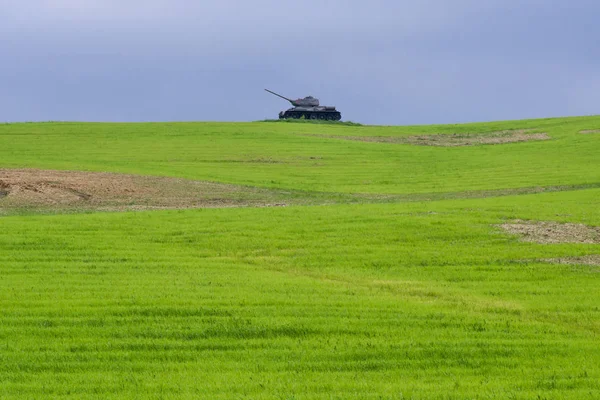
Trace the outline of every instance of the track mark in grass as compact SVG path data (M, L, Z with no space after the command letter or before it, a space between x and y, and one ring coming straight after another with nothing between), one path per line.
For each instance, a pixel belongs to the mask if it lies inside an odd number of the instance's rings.
M600 266L600 255L586 255L588 256L570 257L565 257L555 258L543 259L540 261L556 264L577 265L596 266Z
M434 303L450 305L464 309L468 309L480 312L505 315L520 315L524 309L519 303L506 300L477 296L468 296L463 293L454 292L445 288L426 286L422 283L418 282L387 280L375 280L370 283L370 287L376 287L393 295L397 295L406 299L414 300L421 303Z
M439 192L421 193L399 194L357 194L353 195L355 198L360 199L364 202L380 202L384 203L417 202L462 199L471 199L535 194L556 192L584 190L600 188L600 183L591 183L587 184L546 186L487 190L481 190L454 192Z
M516 220L499 226L508 233L519 235L522 241L544 244L570 243L589 244L596 244L600 243L600 227L571 223L562 223L551 221L530 221Z
M112 316L125 317L140 317L155 318L178 317L192 318L193 317L231 317L231 312L224 309L198 308L176 307L165 307L156 306L152 307L129 307L116 310L111 313Z
M519 260L518 263L541 263L573 266L573 269L579 272L590 273L595 274L600 272L600 254L592 254L594 255L576 256L570 256L550 258L532 259ZM580 267L582 268L575 268Z
M585 134L591 134L600 133L600 129L597 129L593 130L583 130L578 133Z
M600 267L600 254L594 254L594 255L575 257L548 258L543 261L555 264L580 265L586 265L592 267Z
M551 138L545 133L527 133L531 130L506 130L497 132L479 133L451 134L416 135L408 136L355 136L309 135L329 138L355 141L398 144L407 144L423 146L451 147L504 144L509 143L550 140Z

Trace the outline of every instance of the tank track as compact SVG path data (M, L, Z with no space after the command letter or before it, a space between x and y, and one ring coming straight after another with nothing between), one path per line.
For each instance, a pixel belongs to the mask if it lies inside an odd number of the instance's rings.
M316 120L320 120L337 121L341 120L341 113L337 111L286 111L279 114L279 119L299 119L303 117L306 119Z

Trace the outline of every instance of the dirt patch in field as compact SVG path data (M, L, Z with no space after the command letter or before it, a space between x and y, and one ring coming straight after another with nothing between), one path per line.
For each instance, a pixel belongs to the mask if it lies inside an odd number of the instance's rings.
M500 227L507 232L513 234L520 235L523 241L545 244L566 243L597 244L600 243L600 227L588 226L583 224L567 223L562 223L550 221L527 221L518 220L503 224Z
M600 255L587 255L589 256L573 257L563 257L559 258L543 259L542 261L555 264L580 265L595 266L600 266Z
M284 206L285 193L263 189L174 178L107 173L22 169L0 169L0 210L29 208L38 209L124 210L133 210L175 208L235 207L252 206Z
M520 142L548 140L551 139L546 133L527 133L531 130L507 130L502 131L483 133L447 134L419 135L409 136L360 136L325 136L331 138L367 142L406 144L425 146L454 147L463 146L492 145Z
M582 134L589 134L600 133L600 129L596 130L583 130L579 132Z

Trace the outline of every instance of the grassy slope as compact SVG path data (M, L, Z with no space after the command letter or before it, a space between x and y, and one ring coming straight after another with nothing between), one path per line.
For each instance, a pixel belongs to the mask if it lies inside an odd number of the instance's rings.
M177 398L536 398L594 398L600 391L599 267L552 265L526 260L600 253L599 245L521 243L493 226L513 218L567 221L600 225L600 189L577 191L497 198L395 204L292 207L285 209L230 209L108 214L2 217L0 223L0 397ZM300 124L162 124L136 125L29 124L0 126L3 155L0 166L109 170L170 175L312 190L406 193L599 182L599 135L576 135L577 130L599 127L600 118L588 118L449 127L390 128L319 126ZM354 135L387 135L428 132L483 131L534 126L548 132L556 141L470 148L444 149L340 141L290 135L294 132ZM432 166L429 157L460 170L453 173ZM287 165L255 161L288 160ZM398 176L405 167L413 179Z
M2 165L14 167L49 167L63 169L81 169L175 176L256 186L333 192L384 193L451 192L565 184L600 183L600 168L595 168L600 150L598 135L580 135L578 130L600 127L600 117L589 117L449 126L403 127L353 127L328 125L260 123L232 124L207 123L141 124L32 124L0 125L0 146L3 150ZM388 136L421 133L456 132L483 132L504 129L518 129L532 127L545 131L555 140L491 146L450 148L424 147L350 141L301 136L307 134L367 136L372 135Z

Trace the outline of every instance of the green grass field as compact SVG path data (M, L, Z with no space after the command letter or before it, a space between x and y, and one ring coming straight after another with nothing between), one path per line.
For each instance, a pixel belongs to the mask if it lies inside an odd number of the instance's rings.
M77 213L12 211L0 217L0 398L149 399L600 399L600 265L556 264L546 260L600 254L600 244L525 242L498 227L511 220L552 221L600 226L600 133L583 134L579 131L600 129L600 116L439 126L385 127L298 123L165 123L139 124L33 123L0 125L0 168L29 168L116 172L195 179L300 193L307 199L327 198L327 203L273 208L233 208L101 213ZM551 140L461 147L440 147L342 140L333 136L403 136L421 134L480 133L524 128L547 133Z

